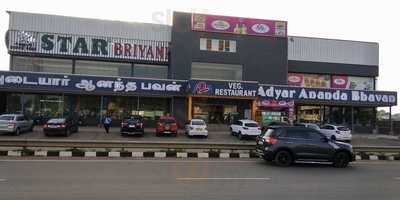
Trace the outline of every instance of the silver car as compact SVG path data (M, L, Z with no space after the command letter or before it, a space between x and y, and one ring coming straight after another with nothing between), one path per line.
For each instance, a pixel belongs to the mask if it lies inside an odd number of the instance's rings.
M20 135L20 133L25 132L30 132L33 130L34 124L33 126L33 121L21 114L2 114L4 115L0 115L0 132L13 133L16 135Z

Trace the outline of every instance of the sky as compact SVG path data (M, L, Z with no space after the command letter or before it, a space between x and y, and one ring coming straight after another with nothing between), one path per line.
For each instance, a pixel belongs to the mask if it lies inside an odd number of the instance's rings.
M0 36L5 34L8 28L8 15L6 11L17 11L70 16L124 21L172 24L173 11L195 12L199 13L234 16L254 18L282 20L288 21L288 34L294 36L301 36L375 42L379 42L379 74L377 86L377 90L395 91L400 92L399 66L400 62L398 49L400 44L400 27L397 20L400 19L399 4L395 1L357 0L337 0L333 1L313 0L281 0L277 1L263 0L258 1L254 0L239 1L231 0L158 0L140 1L134 0L126 1L118 0L108 1L70 0L66 1L48 0L2 0L0 14ZM0 70L9 70L9 58L4 39L0 39ZM393 113L400 113L400 105L392 108Z

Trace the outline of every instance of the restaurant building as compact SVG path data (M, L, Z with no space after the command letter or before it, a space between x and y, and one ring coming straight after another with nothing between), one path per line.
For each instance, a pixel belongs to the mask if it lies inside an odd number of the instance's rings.
M0 71L0 113L21 112L41 121L51 117L73 114L79 116L86 125L98 125L105 114L111 114L116 124L124 117L131 114L142 115L150 127L161 116L169 114L177 118L180 125L192 118L202 118L211 124L228 124L235 120L243 118L254 119L265 125L272 121L309 122L346 124L359 131L375 129L376 108L397 105L397 92L376 91L376 80L379 74L378 43L287 36L287 22L282 21L174 12L172 26L157 24L136 23L14 12L10 12L9 29L6 34L6 42L10 58L10 71Z

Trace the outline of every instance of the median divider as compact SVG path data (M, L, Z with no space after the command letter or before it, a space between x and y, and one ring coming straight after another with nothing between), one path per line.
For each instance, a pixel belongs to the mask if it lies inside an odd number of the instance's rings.
M247 143L229 143L191 142L167 142L153 141L149 142L139 141L87 141L65 140L59 140L7 139L0 139L0 156L21 157L27 156L48 157L85 157L134 158L204 158L212 159L217 158L225 159L228 158L244 159L259 158L255 151L255 144ZM400 160L400 146L355 146L353 148L356 153L356 160Z

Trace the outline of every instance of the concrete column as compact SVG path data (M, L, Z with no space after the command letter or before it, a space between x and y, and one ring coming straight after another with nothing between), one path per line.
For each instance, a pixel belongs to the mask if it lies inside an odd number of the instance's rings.
M188 121L192 119L192 96L188 96L188 108L187 119Z

